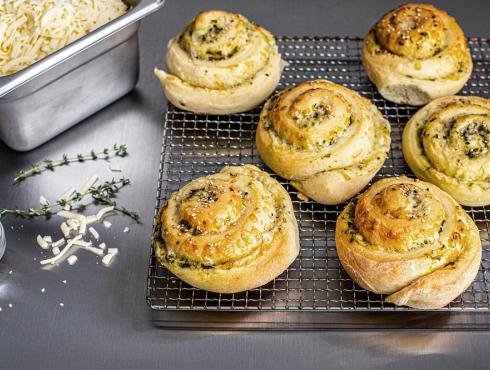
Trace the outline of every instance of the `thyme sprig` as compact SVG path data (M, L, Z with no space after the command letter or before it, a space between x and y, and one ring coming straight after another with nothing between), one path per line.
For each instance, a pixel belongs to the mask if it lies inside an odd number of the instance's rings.
M129 210L125 207L119 206L114 199L116 193L123 187L130 184L130 180L124 177L119 179L113 179L105 182L97 186L93 186L88 189L86 193L75 192L69 199L60 199L55 202L43 204L40 208L30 208L25 210L0 208L0 219L8 215L12 215L18 217L24 217L31 218L43 216L48 217L67 206L71 207L80 202L87 196L91 196L94 201L104 205L113 206L115 211L117 211L130 217L139 222L139 216L136 212Z
M114 156L123 157L128 154L127 146L124 144L120 145L114 144L112 148L105 148L100 151L91 150L90 154L76 154L75 156L71 157L66 154L63 154L61 159L57 160L45 160L41 163L36 163L32 165L30 169L23 169L16 174L14 178L14 183L18 183L23 181L30 177L40 174L46 171L54 171L55 167L65 166L75 162L85 162L85 161L102 159L107 160Z

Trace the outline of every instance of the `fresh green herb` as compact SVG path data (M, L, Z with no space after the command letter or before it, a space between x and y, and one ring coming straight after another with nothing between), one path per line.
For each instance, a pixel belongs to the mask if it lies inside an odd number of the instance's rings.
M57 160L45 160L41 163L33 164L30 169L25 169L18 172L14 178L14 183L18 183L23 181L30 177L40 174L46 171L54 171L55 167L65 166L71 163L78 162L82 163L88 160L96 160L101 159L108 160L109 158L114 156L123 157L128 155L127 146L123 144L122 145L114 144L113 148L106 148L100 151L91 150L90 154L77 154L73 157L63 154L61 159Z
M121 178L117 180L113 179L97 186L93 186L84 194L76 192L68 199L61 199L53 203L44 204L41 208L30 208L25 210L0 208L0 219L8 215L12 215L18 217L26 217L30 218L42 216L49 217L53 215L58 210L68 206L72 206L79 202L87 196L91 196L94 201L104 205L113 206L115 211L117 211L130 217L137 221L139 220L139 216L136 212L129 210L125 207L119 206L114 199L117 192L123 187L130 184L130 180L126 178Z
M122 178L118 180L106 181L102 185L96 186L91 187L88 192L94 200L98 202L109 206L113 206L115 210L132 218L137 221L139 221L139 214L124 207L119 206L113 199L115 194L123 187L130 184L130 180L126 178Z

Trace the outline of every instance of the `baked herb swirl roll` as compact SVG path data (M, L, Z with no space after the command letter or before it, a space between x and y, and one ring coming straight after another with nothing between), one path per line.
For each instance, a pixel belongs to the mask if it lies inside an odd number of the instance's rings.
M455 20L444 11L427 4L406 4L385 14L368 33L364 41L362 54L364 66L369 77L384 98L397 103L413 105L423 105L438 97L452 95L458 92L469 78L472 71L472 60L463 32Z
M435 184L450 194L461 204L468 206L481 206L490 204L490 101L483 98L471 96L451 96L437 99L420 109L409 121L404 130L402 142L403 146L403 152L406 162L418 178Z
M355 282L364 288L376 293L389 294L385 301L396 304L419 308L439 308L445 306L458 296L471 284L478 272L482 254L481 244L478 229L473 221L452 197L434 185L425 182L404 177L380 179L364 193L349 203L337 220L336 229L336 248L343 267Z
M167 99L179 108L197 113L228 114L247 111L262 103L274 90L279 82L281 73L285 64L281 59L274 37L271 33L240 15L223 11L214 10L200 13L179 35L169 41L166 60L169 73L155 69L155 74L159 78Z
M299 252L299 234L291 200L286 190L275 180L266 173L251 164L239 167L225 167L219 173L199 178L186 185L172 195L163 209L159 212L153 239L157 258L166 268L184 281L196 287L214 292L229 293L244 291L266 284L282 273L294 260Z
M350 89L325 80L318 80L304 83L278 93L267 101L261 113L256 136L257 148L263 161L276 173L290 181L292 185L305 195L323 204L338 204L350 198L363 188L382 167L390 147L390 125L373 104Z

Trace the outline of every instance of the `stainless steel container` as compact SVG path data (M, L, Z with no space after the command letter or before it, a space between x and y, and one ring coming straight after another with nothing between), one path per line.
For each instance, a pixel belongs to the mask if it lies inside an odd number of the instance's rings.
M44 143L132 90L138 80L139 70L138 39L137 34L140 19L164 5L164 0L124 0L131 8L127 13L76 41L28 67L12 75L0 77L0 139L13 149L20 151L30 150Z

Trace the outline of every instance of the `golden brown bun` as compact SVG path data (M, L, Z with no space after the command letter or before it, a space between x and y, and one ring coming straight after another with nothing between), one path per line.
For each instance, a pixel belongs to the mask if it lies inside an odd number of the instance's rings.
M279 93L267 100L261 113L256 136L257 148L262 159L274 172L291 181L292 185L308 197L324 204L339 204L353 196L365 186L383 165L390 147L390 126L373 104L352 90L325 80L319 80L303 83Z
M214 292L231 293L252 289L268 283L283 272L294 260L299 252L299 234L291 200L286 190L275 180L255 166L247 165L240 167L224 167L220 173L199 178L186 185L171 196L166 205L159 213L154 234L154 247L157 258L166 268L184 281L196 287Z
M273 35L266 30L250 22L243 16L223 11L210 11L201 13L178 35L169 41L166 61L169 73L155 69L155 73L160 81L168 100L179 108L197 113L228 114L247 111L262 103L274 90L279 82L281 73L285 63L282 61Z
M406 162L418 178L433 183L450 194L461 204L468 206L482 206L490 204L490 100L478 97L449 96L437 99L420 109L408 122L403 133L403 152Z
M472 60L463 32L454 19L445 12L430 5L424 4L407 4L385 14L369 32L365 38L362 54L364 66L369 77L384 98L395 103L414 105L423 105L438 97L452 95L458 92L469 78L472 71Z
M478 272L482 254L479 232L474 222L451 196L432 184L404 177L381 179L355 200L351 201L338 218L336 228L336 248L342 265L354 281L362 287L375 293L388 294L386 302L418 308L441 308L449 303L464 291L472 282Z

